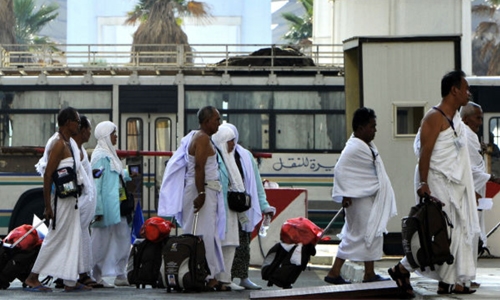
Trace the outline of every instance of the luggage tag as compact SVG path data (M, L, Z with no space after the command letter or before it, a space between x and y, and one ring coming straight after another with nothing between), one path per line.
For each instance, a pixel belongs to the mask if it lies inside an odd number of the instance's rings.
M119 198L120 202L126 200L127 198L127 194L125 188L121 187L119 189Z
M453 139L453 141L458 152L463 146L463 143L460 138L461 137L459 137L455 135Z

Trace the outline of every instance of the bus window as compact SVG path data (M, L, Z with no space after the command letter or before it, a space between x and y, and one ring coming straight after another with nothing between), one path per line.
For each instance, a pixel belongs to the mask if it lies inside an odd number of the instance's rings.
M172 143L171 120L167 118L158 118L155 123L156 143L155 149L158 151L171 151L172 149L171 145Z
M127 122L126 143L126 149L129 150L139 151L143 150L143 143L142 139L143 135L143 127L142 120L138 118L130 118L125 122Z
M500 150L498 146L500 139L500 117L493 117L489 119L488 130L489 136L486 142L488 147L487 148L490 160L490 165L491 169L490 173L495 174L500 174Z

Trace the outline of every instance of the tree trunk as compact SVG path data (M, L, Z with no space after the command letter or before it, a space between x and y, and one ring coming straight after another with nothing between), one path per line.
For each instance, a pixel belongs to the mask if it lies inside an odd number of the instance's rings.
M13 11L13 0L0 0L0 44L16 44L15 31L15 19Z

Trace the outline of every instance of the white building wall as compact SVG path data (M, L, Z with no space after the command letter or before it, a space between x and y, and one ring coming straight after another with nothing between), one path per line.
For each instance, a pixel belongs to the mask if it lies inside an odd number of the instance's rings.
M212 19L202 23L188 18L184 20L183 29L188 35L189 43L194 44L208 43L213 44L227 43L236 44L271 44L271 17L270 0L204 0L210 8ZM84 0L68 0L67 44L94 44L98 43L107 44L115 43L132 44L132 33L135 32L135 27L124 25L128 10L133 10L137 0Z
M314 0L315 12L319 12L314 18L314 43L329 43L340 44L348 38L359 36L402 36L445 35L462 35L461 45L462 63L462 68L467 74L471 74L471 4L471 0L341 0Z

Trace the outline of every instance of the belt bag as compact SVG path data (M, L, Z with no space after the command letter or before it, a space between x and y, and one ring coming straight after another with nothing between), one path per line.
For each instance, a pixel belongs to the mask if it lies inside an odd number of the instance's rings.
M228 194L228 205L230 209L238 213L246 211L251 208L251 199L250 195L244 192L229 191Z
M53 180L57 197L61 198L74 197L78 197L80 194L81 188L76 184L77 180L77 176L74 168L69 167L65 167L56 170L52 175Z

